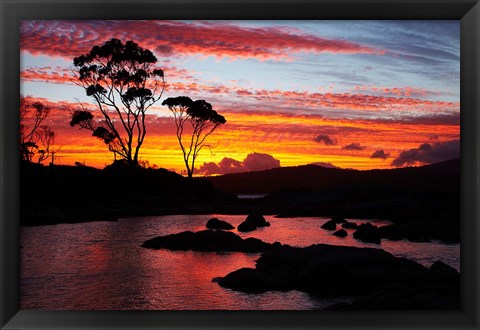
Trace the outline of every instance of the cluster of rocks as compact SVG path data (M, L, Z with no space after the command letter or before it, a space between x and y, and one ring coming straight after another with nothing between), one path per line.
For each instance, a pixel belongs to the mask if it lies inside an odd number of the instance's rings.
M170 235L156 237L143 243L142 247L153 249L188 250L208 252L232 252L263 253L256 263L256 267L239 269L223 277L213 279L222 287L244 292L258 293L274 290L298 290L324 297L352 296L355 300L350 304L341 303L331 306L331 309L445 309L458 308L460 275L456 270L440 262L436 262L429 269L409 259L396 257L380 249L334 246L322 244L301 248L293 247L276 242L272 244L253 238L244 239L234 233L220 230L205 230L193 233L188 231Z
M260 227L265 227L270 226L270 223L266 221L262 215L258 214L249 214L245 220L238 226L237 230L241 232L248 232L253 231ZM209 229L228 230L236 229L235 227L227 222L220 220L217 218L210 218L205 226Z
M380 227L373 225L369 223L365 223L360 225L356 228L357 230L353 233L353 237L359 240L364 242L371 243L380 244L382 238L391 240L396 241L396 240L409 239L413 241L430 241L427 237L416 233L414 229L413 232L410 228L414 227L414 225L408 226L405 230L404 226L395 224Z
M349 234L344 230L337 230L338 224L344 229L355 229L353 236L354 238L364 242L371 243L380 244L382 238L395 241L405 239L416 242L426 242L430 241L432 237L437 237L441 240L448 243L453 243L458 242L458 228L454 227L449 223L428 220L420 221L408 221L401 223L396 223L384 226L375 226L370 223L358 224L353 222L349 222L341 217L335 217L320 226L325 230L334 231L333 235L341 237L345 237Z
M337 224L341 224L342 228L355 228L357 224L347 222L344 218L340 217L333 217L332 219L328 221L320 227L326 230L330 230L332 231L336 230L333 234L334 235L340 237L347 237L348 235L347 231L345 229L341 229L337 230L337 225ZM355 227L352 226L354 225Z
M391 229L391 226L382 227L378 227L368 223L361 224L359 225L355 223L348 221L341 217L334 217L320 227L325 230L336 231L332 234L339 237L345 237L349 235L345 229L355 229L357 230L353 233L353 237L364 242L370 243L381 244L381 238L398 239L402 239L401 235L397 232ZM337 225L341 224L342 229L337 230Z

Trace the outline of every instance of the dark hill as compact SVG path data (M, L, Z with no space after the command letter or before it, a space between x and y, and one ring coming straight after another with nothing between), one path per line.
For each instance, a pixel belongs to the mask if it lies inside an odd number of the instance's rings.
M147 169L107 168L102 170L84 166L43 166L22 161L20 175L20 187L21 225L35 225L103 220L114 220L119 217L132 216L168 214L213 213L210 206L215 203L224 204L224 198L231 198L213 190L211 183L204 179L190 180L170 171L163 169Z
M386 170L374 170L362 171L319 167L315 165L279 168L263 171L227 175L209 178L214 188L231 193L268 193L267 197L244 203L250 207L249 212L262 212L286 217L295 216L338 216L354 218L385 219L393 221L397 226L393 230L401 229L401 234L415 240L440 239L446 241L459 241L460 201L460 158L425 166Z
M282 167L261 171L231 174L208 178L214 188L231 193L269 193L285 189L293 189L330 190L364 188L370 189L375 187L380 188L390 187L396 189L420 189L433 190L458 189L460 170L460 160L459 158L420 167L411 167L387 170L371 170L363 171L347 169L327 168L315 165L306 165L294 167Z

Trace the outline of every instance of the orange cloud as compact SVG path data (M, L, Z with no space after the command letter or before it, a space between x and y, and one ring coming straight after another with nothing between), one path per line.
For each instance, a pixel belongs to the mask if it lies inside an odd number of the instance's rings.
M403 120L383 119L363 119L331 118L313 114L275 113L264 111L229 111L225 110L220 113L226 117L227 123L218 128L209 138L208 142L213 149L200 154L196 164L211 163L219 165L225 157L242 162L248 154L255 153L272 155L284 166L292 166L311 163L331 163L343 168L367 169L372 168L391 168L391 164L380 157L371 157L376 150L387 150L393 157L397 157L403 151L416 148L433 136L437 137L435 143L440 143L459 138L460 132L458 117L446 118L431 113L423 117L410 117ZM87 165L101 167L111 163L113 159L103 142L91 136L91 132L69 127L71 113L78 105L67 101L53 102L46 99L27 97L28 102L40 101L52 109L47 123L57 132L56 144L62 150L57 154L59 163L72 165L77 161L85 161ZM140 157L161 167L175 169L180 173L184 168L182 157L175 134L175 126L172 117L158 115L159 112L152 112L147 117L147 136ZM314 141L320 135L327 135L331 139L339 142L335 145L327 145ZM364 149L352 152L341 147L359 143ZM94 105L84 104L97 115Z

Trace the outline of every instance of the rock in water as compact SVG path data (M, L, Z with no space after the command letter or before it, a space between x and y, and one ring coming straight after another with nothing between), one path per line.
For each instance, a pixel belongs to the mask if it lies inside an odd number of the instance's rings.
M256 230L257 228L256 226L252 224L245 221L238 226L238 231L243 232L248 232Z
M364 242L379 244L381 243L381 233L378 227L374 226L369 223L366 223L359 226L358 225L357 231L353 233L353 237Z
M205 226L209 229L231 230L236 228L227 222L220 220L217 218L210 218Z
M249 223L257 227L271 226L270 225L270 223L266 221L264 217L262 215L258 214L249 214L246 219L245 222Z
M238 231L245 232L256 230L259 227L263 227L270 226L270 223L266 221L264 217L262 215L258 214L249 214L244 222L241 223L238 227Z
M346 231L343 229L341 229L337 231L332 234L339 237L346 237L348 235Z
M356 223L346 222L342 224L342 228L349 229L355 229L359 226Z
M330 230L336 230L336 222L332 220L330 220L328 221L320 227L323 229Z

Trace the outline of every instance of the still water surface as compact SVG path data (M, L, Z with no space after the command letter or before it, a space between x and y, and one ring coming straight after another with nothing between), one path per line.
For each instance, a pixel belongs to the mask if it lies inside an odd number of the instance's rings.
M94 222L21 228L21 309L32 310L204 310L212 309L229 310L275 310L320 309L345 298L335 300L318 298L299 291L281 292L270 292L262 294L246 294L222 288L211 279L244 267L253 267L260 254L230 253L209 253L186 251L150 250L139 247L144 241L156 236L176 233L187 230L194 231L204 230L206 221L214 216L238 226L246 217L237 215L177 215L169 216L127 218L114 222ZM309 217L291 218L265 217L273 225L250 233L236 233L243 237L255 237L270 243L277 241L294 246L306 246L319 243L338 245L381 248L397 256L407 257L428 266L439 259L459 270L460 264L460 244L449 245L437 243L414 243L406 241L393 242L385 240L379 245L359 242L351 237L352 230L348 230L349 237L339 238L319 227L329 219ZM384 225L388 223L380 221L375 225ZM354 222L366 222L361 220L348 220Z

